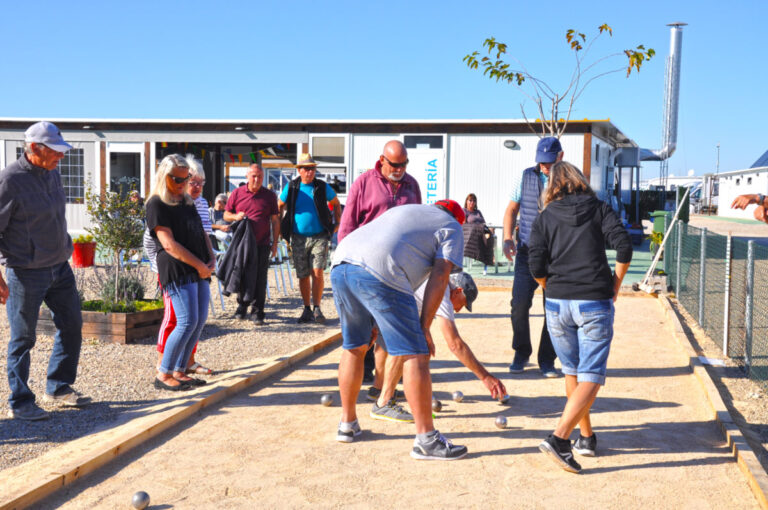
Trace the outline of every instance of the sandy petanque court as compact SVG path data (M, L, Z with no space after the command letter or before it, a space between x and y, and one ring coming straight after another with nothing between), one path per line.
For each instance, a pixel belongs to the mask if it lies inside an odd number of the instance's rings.
M361 394L358 410L363 433L353 444L340 444L333 439L340 414L336 376L340 347L335 346L202 412L38 503L36 508L129 508L132 494L140 489L151 494L151 508L407 508L413 506L479 508L760 508L713 418L704 393L688 367L687 358L672 336L669 323L656 299L621 297L617 303L617 330L609 365L608 380L593 409L593 422L598 438L598 458L578 458L584 469L580 476L564 472L538 451L537 444L552 430L564 403L563 379L543 379L533 365L521 376L511 376L506 369L512 357L508 292L481 292L473 312L458 315L458 328L485 366L502 378L512 398L508 407L491 400L480 382L454 359L436 331L437 357L431 362L435 394L444 404L435 425L455 443L469 445L469 457L455 462L415 461L408 455L413 439L413 425L376 421L367 416L371 406ZM535 299L532 330L541 329L541 299ZM336 400L332 407L320 406L320 396L333 391ZM493 424L496 416L506 415L509 427L501 431ZM454 403L449 396L457 389L466 394L463 403Z

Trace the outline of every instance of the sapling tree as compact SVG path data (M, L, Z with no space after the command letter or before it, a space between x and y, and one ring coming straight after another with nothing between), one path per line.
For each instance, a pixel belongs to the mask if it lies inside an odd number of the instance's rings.
M91 226L85 229L91 234L96 242L111 255L115 278L114 283L114 301L118 302L120 275L120 253L124 252L124 257L127 261L130 251L141 247L144 228L144 211L142 205L136 200L131 198L131 194L112 191L106 191L103 195L95 192L90 185L86 191L85 197L87 212L91 221Z
M567 82L558 88L529 72L519 59L508 53L508 46L492 37L485 40L483 45L486 56L477 51L465 56L463 60L470 69L482 69L484 75L499 82L504 82L513 86L519 90L536 105L538 116L541 121L536 128L525 111L525 103L521 103L521 112L529 127L537 134L559 137L564 133L573 111L574 105L584 91L593 81L610 74L626 71L627 78L633 71L639 72L644 63L655 55L655 51L641 44L632 49L628 49L591 60L589 55L596 41L605 34L612 38L612 28L605 23L597 28L597 32L589 41L585 34L573 29L566 30L565 39L575 58L573 69Z

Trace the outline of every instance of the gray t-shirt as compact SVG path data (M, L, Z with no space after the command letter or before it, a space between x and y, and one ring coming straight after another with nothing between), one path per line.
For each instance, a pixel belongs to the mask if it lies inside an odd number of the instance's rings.
M334 253L332 265L336 266L344 262L362 267L387 286L409 294L428 279L436 259L446 259L454 265L453 272L460 272L463 262L463 234L461 226L450 214L431 205L408 204L392 208L371 222L357 229L344 238Z

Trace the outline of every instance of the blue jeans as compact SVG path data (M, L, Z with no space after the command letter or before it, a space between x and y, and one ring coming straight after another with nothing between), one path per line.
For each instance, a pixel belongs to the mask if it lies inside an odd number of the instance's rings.
M511 304L511 319L513 331L513 339L512 346L515 351L515 358L528 359L532 353L531 335L529 321L529 315L533 300L534 293L539 285L533 278L528 265L528 251L526 245L521 245L515 258L514 273L514 279ZM545 318L538 349L538 366L552 368L557 355L552 345Z
M578 381L591 382L603 385L605 381L607 362L613 335L614 307L611 299L601 300L568 300L547 298L545 304L547 322L554 347L560 360L564 374L577 376Z
M420 316L414 296L394 289L384 284L361 267L345 263L334 267L331 272L331 279L335 304L340 318L344 349L350 350L369 344L374 320L380 332L377 342L392 356L411 355L428 355L429 351L420 322Z
M10 408L16 409L35 402L35 396L27 384L30 365L30 352L36 342L36 329L40 307L43 302L49 307L57 331L54 338L53 350L48 364L46 393L53 395L71 392L69 386L75 382L82 339L82 317L75 279L68 261L52 267L32 269L7 268L6 276L9 293L6 308L10 329L10 338L8 346L7 371L11 394L9 400Z
M174 372L185 372L189 360L193 349L199 337L207 318L210 295L209 283L205 280L182 285L168 284L166 291L171 299L177 322L176 326L168 337L160 366L160 372L167 374Z

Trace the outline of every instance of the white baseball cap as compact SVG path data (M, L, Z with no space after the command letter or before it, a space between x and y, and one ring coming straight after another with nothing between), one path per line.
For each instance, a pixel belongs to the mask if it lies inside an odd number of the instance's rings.
M25 133L25 142L30 143L40 143L55 151L63 153L71 149L71 145L65 142L58 127L51 122L41 121L30 126Z

